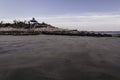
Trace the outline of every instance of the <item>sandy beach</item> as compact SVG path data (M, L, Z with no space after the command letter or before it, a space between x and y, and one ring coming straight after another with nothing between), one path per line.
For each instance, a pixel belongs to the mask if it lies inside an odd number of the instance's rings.
M120 38L114 37L87 37L69 36L39 35L35 36L0 36L0 80L120 80Z

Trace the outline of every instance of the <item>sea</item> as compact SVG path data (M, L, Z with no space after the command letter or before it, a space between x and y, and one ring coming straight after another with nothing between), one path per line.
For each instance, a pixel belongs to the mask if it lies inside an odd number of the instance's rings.
M120 36L120 31L94 31L97 33L105 34L109 34L113 36Z

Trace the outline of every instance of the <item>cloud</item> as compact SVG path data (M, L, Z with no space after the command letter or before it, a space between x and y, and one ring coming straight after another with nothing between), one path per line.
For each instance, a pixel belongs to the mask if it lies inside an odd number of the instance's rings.
M57 26L64 28L74 29L85 30L117 30L115 31L120 30L120 15L115 15L111 14L113 15L64 15L52 17L43 18L39 19L42 20L54 25Z

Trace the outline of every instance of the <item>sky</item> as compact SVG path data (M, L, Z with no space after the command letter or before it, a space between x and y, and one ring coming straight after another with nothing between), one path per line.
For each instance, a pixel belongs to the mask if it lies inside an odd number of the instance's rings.
M28 20L34 17L40 22L44 22L43 21L52 25L55 26L62 28L69 29L87 30L92 31L120 31L120 0L0 0L0 21L9 22L16 19L17 20Z

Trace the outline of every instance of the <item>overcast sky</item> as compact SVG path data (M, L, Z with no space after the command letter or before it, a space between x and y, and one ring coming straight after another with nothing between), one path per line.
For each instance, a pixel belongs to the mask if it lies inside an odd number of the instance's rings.
M116 31L120 30L120 0L0 0L0 20L8 21L10 22L11 20L18 19L22 20L27 19L27 20L33 17L35 17L38 21L42 22L43 21L58 27L66 28L71 29L88 30L116 30Z

